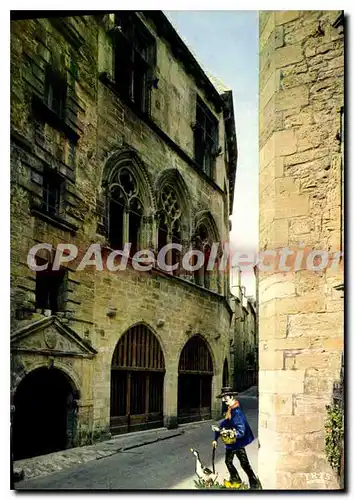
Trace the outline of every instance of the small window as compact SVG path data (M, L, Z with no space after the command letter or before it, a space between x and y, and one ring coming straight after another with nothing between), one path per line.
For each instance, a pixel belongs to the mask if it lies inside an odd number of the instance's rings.
M48 269L44 271L37 271L36 276L36 309L47 310L51 310L53 313L66 310L65 309L67 286L67 271L64 269L60 269L56 271L52 270L51 265L48 265ZM37 264L41 265L45 264L45 260L36 258Z
M49 109L54 113L60 118L64 117L65 106L66 96L66 83L62 76L57 72L53 70L49 65L46 72L45 89L45 102Z
M55 172L46 171L43 176L43 193L42 206L43 210L44 210L52 215L59 215L60 211L60 207L61 195L63 187L63 179L60 175Z
M194 138L195 160L209 177L213 177L215 168L216 159L216 155L218 147L218 122L211 112L199 97L197 97L196 112L196 121L194 129Z
M126 11L115 14L116 31L115 36L114 65L115 71L115 82L120 92L136 105L139 110L145 113L149 112L150 106L151 83L153 78L155 62L155 41L153 37L135 14L129 11Z

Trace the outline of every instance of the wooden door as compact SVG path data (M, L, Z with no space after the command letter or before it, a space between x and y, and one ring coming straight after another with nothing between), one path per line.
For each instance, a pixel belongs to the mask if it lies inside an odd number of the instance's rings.
M125 333L117 345L112 359L111 376L111 434L117 434L138 431L163 426L163 384L165 371L163 354L157 338L145 325L137 325Z
M209 349L202 336L196 335L189 340L182 351L179 363L178 392L178 422L183 423L203 420L211 418L211 393L213 370L212 361Z

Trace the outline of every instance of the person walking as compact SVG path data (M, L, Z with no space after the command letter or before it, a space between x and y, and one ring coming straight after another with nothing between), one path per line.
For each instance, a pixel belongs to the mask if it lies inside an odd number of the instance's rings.
M225 463L230 475L229 481L225 480L223 485L229 488L240 488L242 481L233 462L235 454L240 461L240 465L247 475L250 483L250 489L259 489L260 485L248 459L245 447L255 440L255 438L244 413L241 409L239 403L235 398L238 393L233 391L231 387L224 387L216 398L221 398L223 402L227 405L227 411L224 419L220 422L219 427L214 428L214 440L212 444L215 449L220 436L225 445Z

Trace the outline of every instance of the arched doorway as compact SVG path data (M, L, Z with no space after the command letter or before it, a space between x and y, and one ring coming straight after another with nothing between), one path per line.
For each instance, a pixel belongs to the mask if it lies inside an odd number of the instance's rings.
M140 324L128 330L118 342L113 355L111 369L111 411L110 426L112 435L159 427L163 426L163 386L165 369L164 356L158 340L146 325Z
M213 370L212 358L208 347L203 338L199 335L195 335L187 342L182 351L179 362L178 391L178 422L183 423L207 419L211 418L211 394Z
M73 387L67 377L61 370L54 368L41 367L27 374L18 387L14 396L14 403L15 409L13 423L13 452L15 460L42 455L72 447L76 428L76 413L77 405L75 400L78 396L73 389Z
M225 359L223 369L222 386L225 387L229 386L229 372L228 363L227 359Z

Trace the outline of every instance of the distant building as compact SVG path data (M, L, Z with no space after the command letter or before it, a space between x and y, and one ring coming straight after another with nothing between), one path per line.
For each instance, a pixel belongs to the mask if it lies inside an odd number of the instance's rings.
M234 387L239 392L257 384L257 352L258 347L257 338L257 329L256 300L252 297L247 297L245 288L241 284L241 271L234 268L232 278L232 285L231 289L232 295L231 301L234 314L233 315L231 331L231 379Z

